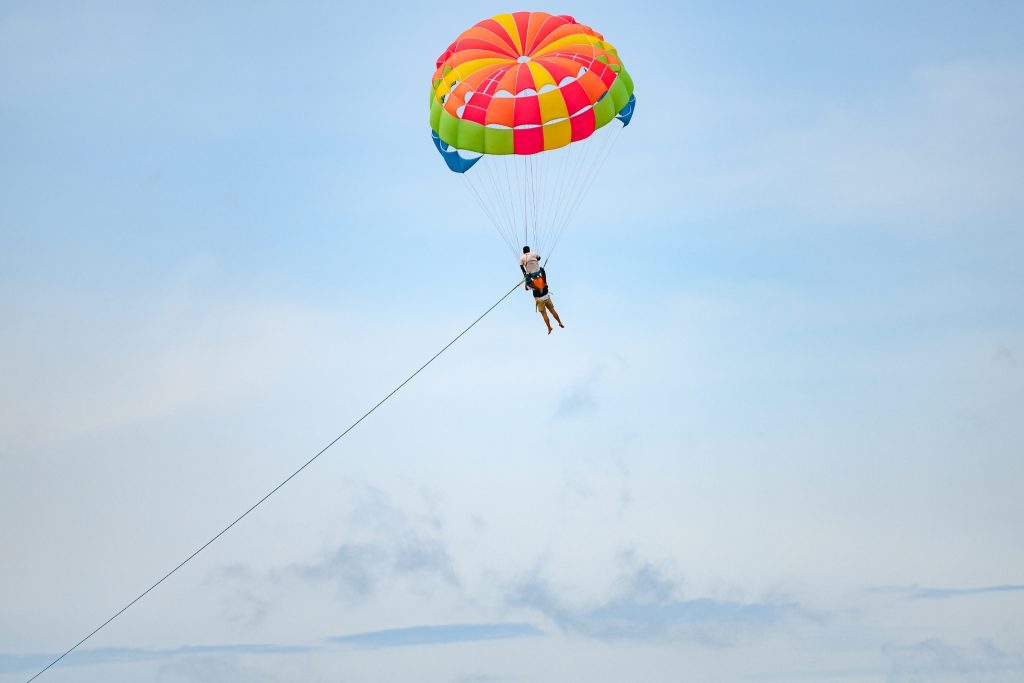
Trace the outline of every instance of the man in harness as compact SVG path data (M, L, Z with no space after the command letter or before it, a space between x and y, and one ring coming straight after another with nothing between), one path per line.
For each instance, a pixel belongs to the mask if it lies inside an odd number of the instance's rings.
M560 328L564 327L554 306L547 286L546 273L540 265L540 256L530 250L530 246L523 246L523 254L520 259L520 266L524 276L524 289L533 290L536 308L541 315L547 328L549 335L553 329L548 316L548 310L553 315Z

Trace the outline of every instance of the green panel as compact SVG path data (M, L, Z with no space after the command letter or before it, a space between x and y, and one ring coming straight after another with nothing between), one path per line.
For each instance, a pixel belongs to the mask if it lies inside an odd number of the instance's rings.
M442 140L461 150L490 155L508 155L513 154L514 147L512 143L512 130L508 128L487 128L471 121L464 121L446 112L439 103L436 107L438 122L436 129L437 134Z
M483 153L487 144L484 126L476 123L462 120L452 115L439 106L439 127L437 131L441 140L458 149Z
M485 145L484 127L478 123L467 121L460 121L457 147L461 149L470 150L478 152L483 152Z
M595 114L595 122L596 128L602 127L614 118L620 108L616 108L610 90L609 93L593 106Z
M625 68L622 68L618 75L618 80L623 80L626 87L628 93L632 94L634 90L634 85L632 80Z
M437 101L433 99L431 110L432 127L438 134L442 141L458 149L496 155L514 154L513 130L507 129L486 127L476 123L461 120L447 112ZM617 112L611 97L607 96L595 108L598 118L598 127L608 122Z
M442 109L443 108L431 92L430 105L430 126L433 131L438 132L439 130L439 125Z
M484 128L484 152L488 154L513 154L514 150L512 129Z
M450 114L442 109L441 111L438 132L439 137L445 142L454 147L459 147L458 142L458 137L460 120Z
M614 108L614 113L618 113L628 103L630 96L630 92L622 79L616 78L613 82L609 90L608 97L604 98L607 100L612 100Z

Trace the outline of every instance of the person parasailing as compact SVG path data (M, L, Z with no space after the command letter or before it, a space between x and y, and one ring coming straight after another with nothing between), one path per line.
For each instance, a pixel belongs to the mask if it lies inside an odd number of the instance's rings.
M524 276L524 287L528 290L532 290L536 309L541 314L549 335L553 329L548 314L549 310L561 329L565 327L560 318L553 304L547 284L547 277L545 269L540 265L541 257L532 251L529 246L523 246L523 254L520 258L520 267Z
M520 267L524 277L524 287L528 289L530 283L534 276L539 274L541 270L540 262L541 256L533 252L529 246L524 246L522 250L523 254L520 258Z

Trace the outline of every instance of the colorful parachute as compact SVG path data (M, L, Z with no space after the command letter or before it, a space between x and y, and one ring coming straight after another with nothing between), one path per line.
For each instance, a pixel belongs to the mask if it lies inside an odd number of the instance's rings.
M451 170L462 175L470 190L514 254L526 243L547 257L604 163L617 132L629 124L635 104L633 84L615 49L598 33L569 17L537 12L515 12L483 20L461 34L438 58L432 84L430 103L430 122L434 144Z

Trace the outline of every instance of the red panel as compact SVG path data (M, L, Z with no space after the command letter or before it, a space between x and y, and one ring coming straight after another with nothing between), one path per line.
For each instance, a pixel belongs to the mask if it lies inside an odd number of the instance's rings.
M536 90L536 85L530 68L524 64L519 64L516 79L514 94L517 94L526 89L531 89Z
M469 121L483 125L486 125L486 109L487 108L475 105L476 98L474 97L473 103L466 105L463 115L463 120Z
M564 77L575 77L577 71L569 71L561 60L557 59L548 59L542 58L535 61L546 69L547 69L558 84Z
M477 91L473 93L472 97L467 106L477 106L487 110L493 98L491 95Z
M587 138L594 132L596 123L593 109L592 108L569 119L571 127L572 134L571 138L573 142Z
M538 126L538 127L523 129L515 129L513 132L513 144L515 154L533 154L543 151L543 128Z
M592 68L593 64L598 63L590 54L582 54L578 52L563 52L564 58L570 60L578 65L573 75L579 71L579 65L589 69Z
M609 88L616 77L616 73L611 70L607 65L595 60L592 70L598 76L599 76L606 86Z
M519 55L514 54L515 50L511 48L507 41L507 36L501 28L501 34L497 35L492 31L478 25L471 28L461 34L456 42L461 46L470 41L478 41L490 46L490 49L498 52L505 56L515 59ZM455 50L455 42L450 48Z
M482 59L494 59L509 60L508 56L500 53L492 49L489 50L476 48L469 48L467 49L461 49L455 53L449 61L452 66L457 68L470 61ZM493 66L489 64L486 68Z
M516 53L517 49L507 32L498 22L492 19L486 19L475 25L478 27L486 29L495 34L507 47L511 53Z
M483 81L477 89L480 92L492 95L497 91L498 85L503 77L510 70L506 67L501 67L493 71L493 72L487 79Z
M586 106L592 104L585 90L578 81L574 81L561 88L561 92L567 106L567 110L571 116Z
M525 53L529 24L530 12L514 12L512 15L518 32L518 36L523 46L524 50L523 54L527 54Z
M466 58L461 54L471 50L480 50L485 52L487 56L513 57L511 53L502 45L497 45L481 38L469 37L471 38L461 38L457 43L457 49L453 54L458 54L464 58L459 61L466 61Z
M542 124L539 100L538 96L528 96L514 99L514 125L517 126L525 124Z
M449 48L444 51L436 60L436 68L440 69L443 63L450 57L453 52L454 46L454 42Z

